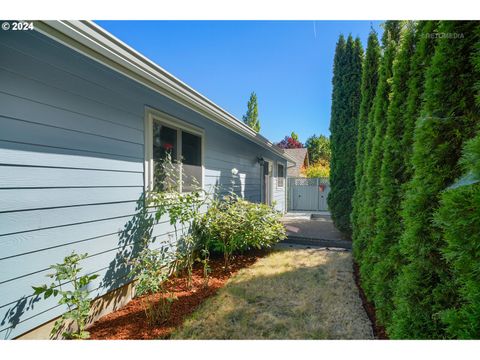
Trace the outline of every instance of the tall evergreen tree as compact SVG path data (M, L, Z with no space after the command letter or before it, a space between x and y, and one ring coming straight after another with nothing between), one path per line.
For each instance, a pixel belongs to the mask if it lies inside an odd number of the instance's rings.
M356 148L355 183L355 189L352 204L352 235L354 256L357 262L361 261L362 251L363 247L358 238L359 226L358 222L360 209L364 198L365 189L364 164L364 155L366 152L369 114L371 110L378 82L378 70L380 59L380 48L376 31L372 30L369 34L365 58L362 70L361 95L361 101L358 120L358 128Z
M435 36L439 21L419 21L416 31L416 39L415 52L412 60L410 76L408 83L408 94L406 111L403 117L404 121L404 129L401 143L404 167L402 172L403 194L406 190L406 185L413 175L412 155L413 149L413 138L416 123L420 115L422 107L425 84L426 71L430 65L434 52L436 38Z
M393 309L392 296L392 280L395 274L398 258L395 249L402 231L400 212L400 204L402 197L402 190L404 163L403 153L408 150L402 146L402 139L404 134L406 122L404 118L407 109L408 81L410 77L411 61L414 52L415 38L415 28L413 22L408 22L401 36L399 50L396 55L393 65L393 74L390 101L386 118L387 122L385 136L383 142L383 156L380 171L380 178L378 198L375 217L375 232L370 249L373 266L370 276L372 280L372 294L375 305L377 318L381 324L385 324L391 315ZM408 146L412 144L404 144Z
M247 106L247 111L243 118L244 123L251 127L255 132L259 132L260 130L260 123L258 117L258 110L257 97L255 92L252 92L249 99Z
M398 46L402 26L402 22L398 21L386 21L384 27L384 32L382 38L383 57L381 61L379 72L379 78L374 101L373 108L369 115L369 125L367 139L367 144L371 144L371 152L365 154L365 168L364 172L365 180L365 195L362 206L360 210L359 221L360 231L358 235L359 242L365 244L362 256L362 260L360 267L363 288L368 298L372 300L372 293L373 281L370 275L376 260L375 254L372 250L372 241L375 235L375 212L378 195L380 188L379 176L383 154L383 148L387 122L386 120L393 73L393 62Z
M414 173L406 192L402 213L405 229L400 241L400 251L406 262L397 279L394 297L395 308L391 324L388 329L391 338L440 338L445 336L444 326L441 322L438 314L445 309L451 307L455 292L451 285L450 273L440 252L443 245L440 228L433 221L433 214L438 207L441 191L451 184L461 173L458 163L464 141L472 137L479 121L479 113L474 100L474 83L478 76L471 61L477 40L475 31L478 26L478 22L468 21L441 21L437 32L444 35L437 40L434 55L426 76L424 100L421 119L417 121L414 136L412 162Z
M352 206L352 199L354 188L355 152L357 129L357 121L360 104L360 93L363 51L359 38L355 40L350 35L345 43L344 37L340 36L337 46L334 61L334 69L331 119L330 123L332 156L330 178L331 190L328 197L328 202L333 221L339 230L345 233L351 233L350 217Z
M387 117L387 132L385 141L384 158L382 164L380 181L381 185L380 199L376 210L377 222L373 250L379 257L372 274L374 298L378 321L385 325L389 325L393 311L393 302L394 280L402 263L402 258L399 251L399 243L403 228L400 204L405 194L406 184L411 178L413 171L411 160L414 127L420 113L425 77L425 69L429 66L434 50L435 37L430 35L434 33L438 21L419 21L415 30L411 23L404 35L400 52L394 66L394 75L392 89L392 98Z

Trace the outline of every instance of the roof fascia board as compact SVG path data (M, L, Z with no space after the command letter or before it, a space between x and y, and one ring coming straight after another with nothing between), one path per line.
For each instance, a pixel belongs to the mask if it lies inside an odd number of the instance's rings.
M34 28L41 33L73 49L153 90L231 130L283 158L292 162L296 161L286 154L282 150L241 122L214 103L167 72L151 61L92 22L86 21L37 21Z

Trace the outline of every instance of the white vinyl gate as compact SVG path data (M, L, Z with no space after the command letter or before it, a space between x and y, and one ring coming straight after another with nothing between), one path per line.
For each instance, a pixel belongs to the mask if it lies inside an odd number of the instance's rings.
M328 211L327 198L330 189L328 178L301 178L287 177L288 187L288 210L315 211Z

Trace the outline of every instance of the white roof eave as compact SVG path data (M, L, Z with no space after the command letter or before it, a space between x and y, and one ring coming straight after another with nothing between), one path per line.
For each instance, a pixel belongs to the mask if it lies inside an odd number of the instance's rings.
M34 25L36 30L73 49L142 84L183 105L244 137L283 158L291 162L295 163L294 159L289 156L281 149L240 121L210 100L172 75L162 68L91 21L36 21Z

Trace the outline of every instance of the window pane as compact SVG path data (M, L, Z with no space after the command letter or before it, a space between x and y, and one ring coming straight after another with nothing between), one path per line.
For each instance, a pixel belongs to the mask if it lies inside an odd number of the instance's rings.
M196 187L201 187L202 164L201 161L202 157L201 150L201 137L186 132L182 132L182 152L183 174L182 181L183 179L183 184L182 191L185 192L192 191Z
M186 132L182 132L182 161L184 164L191 165L201 166L201 139L200 137Z
M284 185L284 176L285 178L284 170L284 166L280 164L278 164L277 169L277 183L279 187L283 187Z
M156 121L153 121L153 156L154 178L154 190L159 191L163 191L175 186L178 186L178 169L174 164L166 167L160 165L165 164L166 159L169 158L173 164L177 159L177 130L167 127Z

